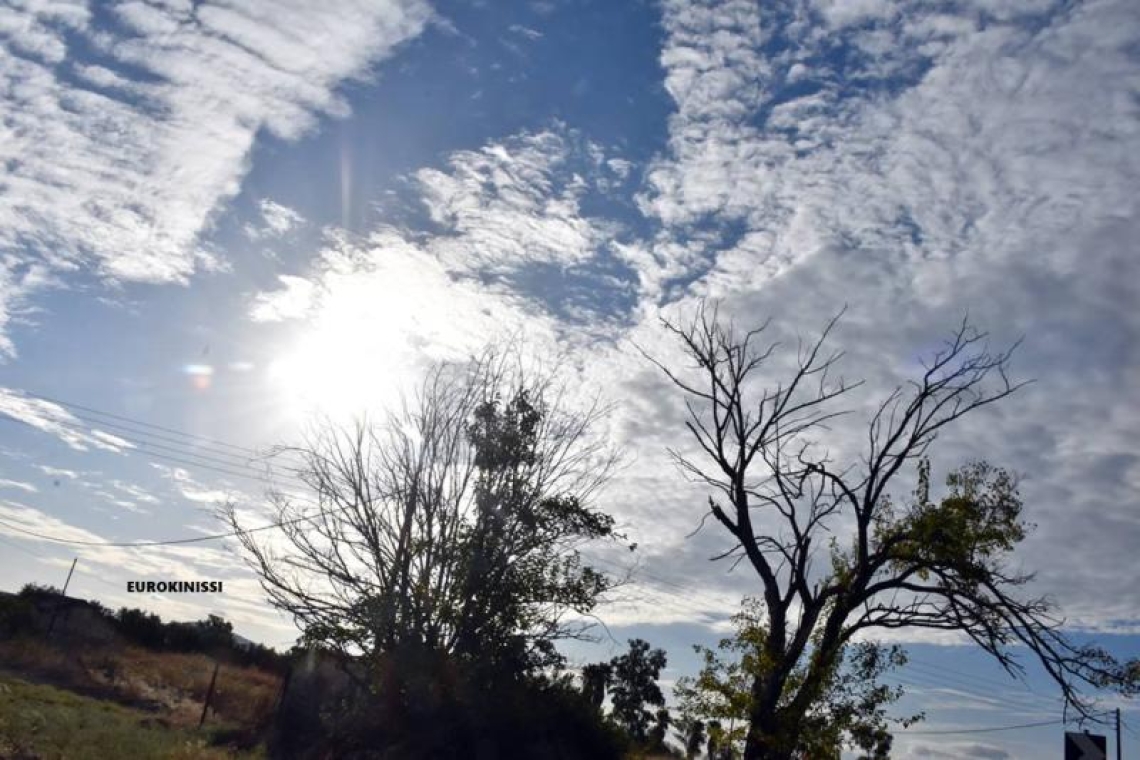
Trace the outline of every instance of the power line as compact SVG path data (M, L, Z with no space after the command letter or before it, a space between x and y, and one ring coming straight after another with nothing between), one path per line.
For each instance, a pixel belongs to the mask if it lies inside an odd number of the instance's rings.
M1060 718L1054 720L1014 725L993 727L947 730L913 730L905 729L895 733L903 735L943 735L984 733L1052 726L1065 723Z
M148 424L141 421L134 421L129 425L111 422L80 413L74 413L74 418L100 427L123 432L132 435L144 437L176 444L183 447L192 446L196 453L199 450L225 457L230 461L239 461L247 465L254 460L267 460L271 454L265 452L257 453L235 453L219 448L198 443L193 435L188 433L180 433L176 435L166 435L138 428Z
M273 469L264 457L241 457L218 450L195 446L189 449L187 444L172 438L161 436L143 431L136 431L123 426L114 426L82 417L77 418L119 431L115 436L131 443L157 448L186 456L190 456L229 467L237 467L257 471L251 463L257 458L265 462L267 474ZM83 427L69 423L58 423L62 426L85 432ZM298 473L298 469L281 467L285 472ZM157 443L144 438L154 438L167 443ZM200 453L198 449L202 449L211 453L207 454ZM174 442L176 446L167 445ZM211 456L217 453L221 456Z
M138 453L155 458L194 468L208 470L233 477L243 478L257 481L269 485L274 485L274 481L262 475L254 474L254 471L242 472L216 466L146 449L139 449ZM23 422L17 418L0 412L0 418L18 422ZM132 440L121 437L128 442L145 446L154 444ZM74 426L60 425L73 430L83 430ZM295 478L286 478L295 483L303 483ZM199 456L189 452L185 452L185 456Z
M199 440L210 444L246 453L259 458L263 453L250 448L203 436L198 435L108 412L103 411L87 406L24 390L23 394L29 397L64 407L121 421L187 438Z
M233 477L243 478L260 482L267 485L274 485L274 481L267 477L249 472L242 472L199 462L192 461L168 454L142 449L140 453L156 458L195 468L208 470ZM295 483L302 483L294 478L286 478Z
M1028 686L1025 682L1017 678L1002 680L956 670L924 660L914 660L908 657L908 664L923 669L939 671L938 675L946 674L959 679L969 679L977 682L982 685L1004 689L1009 689L1012 683L1021 683ZM1035 696L1045 697L1029 689L1029 692Z
M945 672L940 672L921 662L908 662L903 669L907 670L911 668L916 669L910 675L923 676L929 679L937 679L941 681L940 685L946 685L973 693L978 696L992 697L985 692L993 693L993 689L985 685L980 678L970 681L967 674L960 674L949 671ZM1042 708L1055 709L1062 700L1056 697L1050 697L1035 693L1015 693L1001 696L1002 701L1008 703L1017 703L1029 709L1037 709ZM1008 689L1008 685L1000 688ZM980 693L973 690L982 690Z
M274 484L271 467L264 471L256 469L246 461L221 459L193 451L135 438L127 434L119 433L116 437L135 446L140 454L195 468L208 470L229 476L254 480L270 485ZM89 432L87 428L72 423L58 422L59 426L68 430L85 433ZM280 479L297 484L305 483L295 475L282 475ZM21 419L0 411L4 419L25 424ZM180 455L176 456L151 450L157 448ZM287 472L299 472L299 470L288 468ZM194 461L186 458L191 457L205 461Z
M1006 698L998 698L991 695L958 686L942 684L936 681L931 677L919 679L910 674L906 676L892 673L884 676L885 681L896 681L905 686L920 690L932 689L944 692L963 695L976 700L991 710L995 702L1003 706L1034 715L1055 713L1058 708L1052 705L1022 703Z
M275 521L259 527L202 536L175 539L144 541L122 542L89 541L73 539L66 539L25 529L14 525L4 520L0 520L0 524L24 534L43 540L66 545L94 547L141 548L160 546L189 544L235 537L245 534L259 532L313 520L325 515L353 508L347 506L336 510L323 511L319 514L303 516L287 520Z
M149 440L145 441L120 436L133 443L165 449L186 456L194 456L231 467L238 467L252 470L251 463L256 460L264 462L267 467L272 467L268 460L276 456L297 455L291 451L287 450L265 452L214 438L199 435L53 397L22 390L24 396L60 406L71 411L71 416L75 419L116 430L128 435L155 439L183 447L194 447L190 450L174 449ZM82 432L89 432L83 426L64 420L54 420L60 426ZM199 449L228 458L223 460L201 453ZM286 471L296 474L298 470L292 467L280 467ZM26 424L21 418L8 414L11 419ZM263 475L261 470L253 470Z
M128 423L133 426L147 428L187 439L200 441L249 455L243 460L215 449L207 449L230 459L221 459L203 454L131 437L120 436L130 443L148 448L139 451L147 455L187 466L208 470L233 477L245 478L273 485L266 473L249 466L252 458L264 459L264 453L250 448L105 411L89 406L23 390L26 396L81 412L72 414L81 420L123 431L134 436L152 437L171 443L177 443L176 439L135 429L131 427L88 417L84 413ZM660 584L670 586L687 593L686 600L694 598L702 599L714 608L723 607L723 602L703 595L694 588L639 570L640 574ZM105 542L97 545L123 547L191 543L235 536L231 533L185 539L176 539L145 542ZM589 560L625 570L620 564L599 558ZM42 539L65 543L64 539L23 531ZM59 423L68 428L86 432L81 425ZM284 476L287 480L303 485L308 485L294 476ZM277 526L272 524L247 532L254 532ZM284 468L287 472L299 473L295 468ZM184 457L192 457L206 461L190 461ZM161 453L150 448L158 448L171 453ZM239 468L250 472L239 471L231 468ZM9 415L14 421L23 421Z

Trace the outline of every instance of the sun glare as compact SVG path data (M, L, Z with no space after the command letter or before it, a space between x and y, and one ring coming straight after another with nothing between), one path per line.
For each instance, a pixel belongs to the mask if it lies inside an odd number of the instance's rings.
M301 421L315 414L341 419L391 408L418 373L416 369L425 359L424 343L431 343L436 352L454 341L463 330L450 322L451 312L446 301L435 306L421 275L399 268L327 279L319 307L291 344L286 345L268 369L273 390L293 420Z
M301 336L292 347L269 366L269 376L290 418L298 421L318 414L340 420L390 407L399 397L400 364L407 358L394 339L391 345L382 346L376 335L359 336L318 328Z

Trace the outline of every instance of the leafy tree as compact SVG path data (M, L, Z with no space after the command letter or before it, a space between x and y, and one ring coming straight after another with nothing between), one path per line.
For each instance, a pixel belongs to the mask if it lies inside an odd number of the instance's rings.
M119 630L125 637L134 642L143 646L154 649L161 649L165 642L165 626L159 616L140 609L123 607L117 612L116 619Z
M677 723L677 728L682 738L686 759L691 760L701 753L701 747L705 742L705 722L682 712L681 716Z
M882 685L878 680L888 670L905 664L905 655L899 647L884 647L868 642L849 644L799 728L799 741L793 752L812 758L839 758L844 743L863 749L869 759L889 758L892 738L887 728L886 707L901 696L902 688ZM704 662L698 676L679 678L674 688L681 712L689 725L697 725L705 718L722 726L727 722L731 729L721 729L720 743L743 749L752 708L752 685L765 668L764 645L767 633L763 620L763 606L759 600L748 598L732 621L736 629L733 636L721 639L716 650L699 645L693 646ZM792 676L793 687L808 675L801 666ZM908 726L921 716L915 716L899 722Z
M279 450L297 455L303 463L295 475L308 486L307 499L281 493L270 494L284 540L266 540L239 518L236 504L223 510L272 604L293 616L308 643L366 659L393 652L438 652L483 668L486 676L510 678L562 662L553 644L560 639L586 636L586 616L614 581L583 563L577 548L584 541L615 538L613 518L589 506L591 498L608 477L616 457L593 430L604 411L598 405L572 412L554 375L524 372L500 354L490 353L465 365L442 364L431 371L412 401L377 425L365 419L346 429L327 424L317 429L302 446Z
M612 716L629 734L635 742L646 743L648 736L648 728L654 716L644 706L664 706L665 700L657 681L667 662L666 653L661 649L650 649L649 643L641 639L631 639L629 653L611 659L612 676L611 686Z
M604 701L606 689L610 681L612 673L612 666L608 663L594 663L585 665L582 669L582 691L590 704L600 711Z
M1005 559L1027 532L1014 477L987 464L967 465L948 476L945 496L931 497L926 453L941 431L964 416L1010 396L1022 385L1009 380L1010 350L991 353L984 336L965 322L927 363L918 379L887 394L868 420L865 450L851 462L835 463L820 436L843 411L834 405L858 384L831 377L842 353L826 353L823 347L839 317L832 318L817 341L801 345L795 365L781 382L766 385L755 381L779 345L755 345L767 326L741 333L704 305L684 327L664 321L694 369L680 371L650 357L685 397L688 430L700 453L672 453L683 473L710 488L707 512L733 539L720 558L747 563L759 581L766 631L760 648L763 662L751 681L745 756L748 760L784 760L791 756L854 635L883 629L922 628L963 632L1014 675L1023 669L1016 650L1031 653L1059 685L1067 705L1088 717L1092 705L1078 692L1081 685L1113 685L1130 694L1136 690L1133 672L1097 647L1076 645L1066 637L1047 597L1025 598L1019 593L1032 576L1010 572ZM920 483L911 498L897 504L891 492L898 475L917 463ZM830 568L815 561L829 548Z
M656 710L653 716L653 724L649 731L647 741L648 746L651 750L658 751L666 750L666 739L672 720L668 709L661 707Z
M738 756L731 738L734 734L734 726L724 727L720 721L712 720L707 723L707 733L706 750L709 760L735 760Z

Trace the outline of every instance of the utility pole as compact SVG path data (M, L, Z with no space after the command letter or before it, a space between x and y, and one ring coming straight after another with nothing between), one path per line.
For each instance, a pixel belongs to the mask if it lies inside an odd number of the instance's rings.
M1116 731L1115 733L1116 743L1116 760L1122 760L1121 735L1121 711L1119 707L1115 709L1116 726L1115 724Z
M60 599L58 599L48 626L47 635L49 638L52 632L60 609L63 604L66 597L66 592L68 587L77 562L77 557L74 559L64 584L63 589L60 594Z

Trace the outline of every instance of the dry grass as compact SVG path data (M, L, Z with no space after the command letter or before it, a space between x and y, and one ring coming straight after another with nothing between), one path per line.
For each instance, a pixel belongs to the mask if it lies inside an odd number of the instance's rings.
M232 749L210 746L210 737L196 732L171 728L148 714L106 701L79 696L57 688L0 675L0 757L27 760L62 758L69 760L104 760L108 758L158 758L184 760L218 760L236 757L262 757L261 753L235 753Z
M174 726L197 726L215 662L207 655L156 652L133 646L100 647L68 652L37 639L20 638L0 642L0 660L7 670L84 694L112 699L129 705L145 707L162 714L165 721ZM255 730L266 725L281 684L281 677L256 668L221 664L207 722Z
M193 708L191 717L197 722L208 689L215 662L209 656L198 654L163 653L127 646L118 654L109 655L117 676L117 681L141 696L164 695L173 703L189 702ZM212 713L225 722L243 726L262 726L268 718L281 685L280 677L254 667L243 667L221 664L211 705Z

